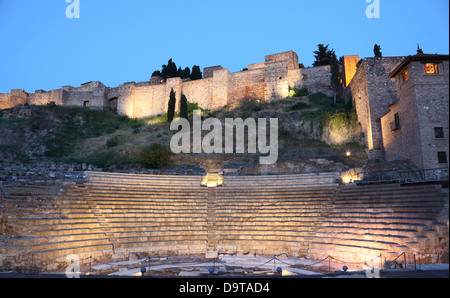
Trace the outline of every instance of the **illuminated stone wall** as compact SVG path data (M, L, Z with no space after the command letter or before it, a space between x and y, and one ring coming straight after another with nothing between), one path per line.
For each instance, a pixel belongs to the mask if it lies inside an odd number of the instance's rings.
M449 77L449 60L438 63L440 72L436 74L424 74L424 64L418 61L410 63L406 68L410 78L404 83L400 75L395 77L399 97L397 102L389 107L390 111L381 119L384 147L387 160L409 159L413 161L416 166L423 168L447 167L449 163L438 163L437 152L445 152L449 156ZM443 138L436 138L434 128L443 127ZM400 126L395 128L394 124L395 114L399 115Z
M352 55L350 56L343 56L343 60L341 65L343 74L343 83L346 88L350 83L354 76L357 70L357 65L359 61L360 60L359 55Z
M290 51L281 53L266 56L264 62L247 65L249 70L232 73L227 69L220 66L216 66L204 68L204 79L192 81L178 78L170 78L165 81L161 77L156 77L147 82L129 82L114 88L105 87L101 82L94 81L83 84L79 87L65 86L58 90L46 91L40 90L28 95L23 90L14 90L9 94L0 94L0 108L4 109L27 103L35 105L44 105L54 101L57 105L82 106L99 109L110 109L116 111L120 114L136 118L144 118L166 113L169 99L170 91L175 90L177 99L176 111L179 111L179 102L182 94L186 95L188 101L198 103L200 107L213 110L219 109L226 105L240 100L251 99L266 101L288 97L289 89L306 87L312 92L322 92L333 95L329 86L330 80L330 66L299 69L297 53Z
M331 75L330 66L322 66L288 70L288 79L289 89L298 88L296 89L307 88L311 93L316 92L321 92L326 94L329 96L335 95L330 86Z
M359 123L361 124L362 130L365 136L365 142L370 155L373 158L384 159L381 126L381 118L389 111L388 107L394 103L397 97L395 81L389 78L389 74L403 61L404 57L386 57L384 58L365 58L360 64L357 71L347 89L347 96L351 97L356 108Z

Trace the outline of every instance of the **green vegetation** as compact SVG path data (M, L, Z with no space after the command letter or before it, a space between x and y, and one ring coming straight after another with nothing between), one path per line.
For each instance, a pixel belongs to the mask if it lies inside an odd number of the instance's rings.
M188 102L186 97L183 93L181 96L180 103L180 118L183 118L188 119Z
M374 47L373 52L374 50L374 56L377 57L382 57L381 46L377 44L375 44Z
M167 119L169 123L173 121L175 114L176 96L176 94L172 87L170 94L168 106Z
M308 96L309 94L309 90L306 88L296 89L298 88L293 88L293 89L289 91L289 97L299 97Z
M157 70L152 73L152 76L159 76L165 79L169 78L180 77L181 79L185 79L190 78L191 80L195 80L202 79L203 76L199 66L195 65L193 66L192 71L192 73L189 67L184 68L184 70L180 65L177 69L176 63L174 63L171 57L168 62L167 65L162 65L162 70Z
M320 92L313 93L308 96L310 103L311 110L302 111L300 115L300 120L319 121L319 125L321 130L326 126L330 127L330 129L349 129L353 127L357 124L357 120L356 111L350 102L347 104L334 104L334 99L329 97L325 94ZM339 99L339 103L343 100Z
M170 150L158 143L153 143L142 150L139 155L139 160L141 164L148 168L158 169L162 167L170 164L170 158L171 154L172 154Z

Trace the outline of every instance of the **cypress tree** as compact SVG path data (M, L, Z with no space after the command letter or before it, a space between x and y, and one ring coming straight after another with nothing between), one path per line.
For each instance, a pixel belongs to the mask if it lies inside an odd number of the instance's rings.
M174 118L175 112L176 98L176 94L172 87L170 94L170 96L168 106L167 119L170 124Z
M180 105L180 118L183 118L188 119L188 102L186 97L183 93L181 96Z
M382 57L381 46L377 44L375 44L374 47L374 53L375 57Z

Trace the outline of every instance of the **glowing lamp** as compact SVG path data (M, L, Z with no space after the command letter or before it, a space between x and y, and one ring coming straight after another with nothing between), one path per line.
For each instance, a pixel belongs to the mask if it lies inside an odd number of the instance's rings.
M146 273L146 269L147 268L143 267L142 266L141 271L142 276L144 276L145 271Z
M345 155L347 156L345 157L351 157L351 152L349 151L347 151Z
M282 268L281 267L277 267L276 272L277 270L278 275L281 276L282 272Z

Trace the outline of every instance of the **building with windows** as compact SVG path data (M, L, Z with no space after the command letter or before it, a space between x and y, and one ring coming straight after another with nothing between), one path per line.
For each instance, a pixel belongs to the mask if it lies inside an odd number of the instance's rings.
M425 169L447 167L449 152L449 55L442 55L419 54L406 57L388 77L395 81L397 92L397 99L388 107L389 111L381 119L382 138L385 157L387 161L406 159L412 160L416 166Z

